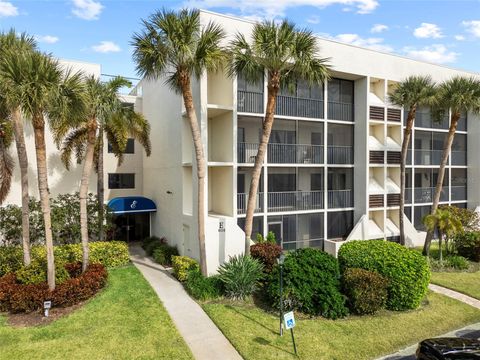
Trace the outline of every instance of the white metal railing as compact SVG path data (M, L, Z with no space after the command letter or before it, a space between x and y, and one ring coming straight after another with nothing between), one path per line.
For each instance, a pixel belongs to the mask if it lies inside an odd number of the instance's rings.
M297 144L288 144L272 143L268 145L268 163L302 163L323 164L323 145Z
M245 214L247 209L248 199L249 194L247 193L238 193L237 196L237 213L240 214ZM255 202L256 206L254 212L262 212L263 210L263 193L261 192L257 194Z
M237 145L237 162L240 163L254 163L258 150L259 144L257 143L251 143L239 142Z
M353 207L353 190L349 189L345 190L329 190L328 193L328 208L344 208Z
M329 164L353 164L353 146L339 146L331 145L327 147L327 160Z
M263 99L264 97L263 92L254 92L250 91L238 90L237 93L237 109L239 112L256 113L263 113Z
M328 119L335 120L342 120L352 122L354 121L354 104L352 103L336 102L332 101L328 101L327 107L328 111Z
M323 209L324 207L323 191L289 191L285 192L270 192L267 194L268 198L268 211L276 212L283 211L310 210L319 209Z

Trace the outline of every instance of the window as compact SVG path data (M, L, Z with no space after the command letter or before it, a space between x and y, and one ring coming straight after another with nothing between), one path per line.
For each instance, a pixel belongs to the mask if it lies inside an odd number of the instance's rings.
M319 191L323 190L323 174L321 173L313 173L309 176L311 176L311 190L314 191Z
M346 238L353 228L353 211L343 211L341 212L329 212L327 216L327 224L328 228L327 232L327 236L329 239L342 238Z
M237 87L239 91L254 92L259 93L263 93L263 87L264 89L263 81L263 77L260 73L258 77L259 81L258 81L254 83L248 82L242 74L239 74L237 78Z
M279 192L296 191L296 174L294 173L292 174L268 174L268 192Z
M127 143L124 151L122 152L125 154L134 154L135 152L135 143L133 138L129 138L127 141ZM108 153L113 153L113 149L111 144L109 141L108 146Z
M328 83L328 101L331 102L343 103L354 104L354 85L353 81L347 80L335 79L331 79Z
M108 185L109 189L131 189L135 188L135 174L131 173L116 173L112 174L108 174Z

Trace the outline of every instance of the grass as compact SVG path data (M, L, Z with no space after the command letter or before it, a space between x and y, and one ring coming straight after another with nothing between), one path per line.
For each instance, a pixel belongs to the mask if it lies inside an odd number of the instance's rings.
M132 266L110 270L109 283L106 289L89 302L81 309L46 326L25 328L14 328L7 326L5 316L0 316L0 357L6 359L114 359L194 359L154 292L138 270Z
M465 294L480 300L480 271L475 272L432 272L431 284L432 283L457 291Z
M384 311L375 316L351 317L336 321L319 318L297 320L295 335L299 357L303 359L349 360L371 359L394 352L428 337L437 336L465 325L480 321L480 310L438 294L429 293L425 304L419 310L404 312L394 312ZM245 359L294 359L291 337L288 333L282 337L278 336L279 321L277 317L262 310L252 304L244 304L220 302L203 303L203 308Z

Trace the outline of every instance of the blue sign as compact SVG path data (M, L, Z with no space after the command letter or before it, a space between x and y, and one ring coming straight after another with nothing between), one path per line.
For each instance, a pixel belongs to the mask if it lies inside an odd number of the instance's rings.
M114 214L123 214L145 212L153 212L157 211L155 203L150 199L144 197L138 196L132 196L128 197L119 197L111 199L108 203L108 206Z
M285 327L287 330L292 328L295 327L295 322L293 310L289 312L284 314L284 321Z

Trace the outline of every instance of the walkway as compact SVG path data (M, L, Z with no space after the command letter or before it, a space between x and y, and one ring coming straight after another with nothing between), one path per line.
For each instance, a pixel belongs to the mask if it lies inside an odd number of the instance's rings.
M133 263L138 268L157 294L194 356L198 360L241 360L242 358L235 349L201 308L185 291L183 287L177 280L173 278L165 268L149 259L139 244L135 244L130 247L130 256Z
M430 283L429 288L430 290L465 303L474 307L480 309L480 301L476 299L458 292L436 285ZM480 339L480 323L479 323L457 330L453 331L443 335L440 337L462 337L476 339ZM418 344L416 344L398 352L379 359L378 360L416 360L415 352Z

